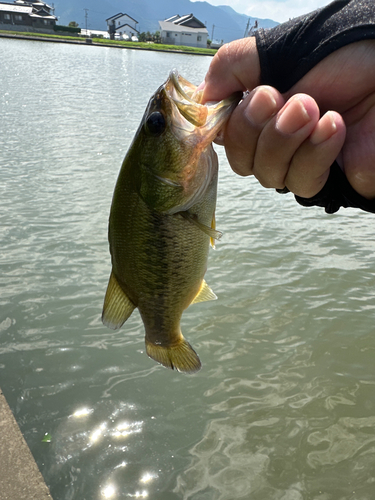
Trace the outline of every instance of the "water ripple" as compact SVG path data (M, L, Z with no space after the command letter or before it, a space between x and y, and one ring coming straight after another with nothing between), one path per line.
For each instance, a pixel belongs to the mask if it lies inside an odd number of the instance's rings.
M261 188L253 178L236 177L227 164L223 148L216 147L221 165L216 222L224 236L210 254L206 278L219 300L192 306L182 315L182 331L200 355L204 369L190 378L161 368L145 355L143 323L136 311L119 332L103 327L100 316L110 269L107 235L108 214L117 173L149 98L173 67L195 83L202 81L211 58L0 39L0 103L2 114L0 141L0 320L1 386L53 495L54 500L150 498L157 500L265 500L361 500L373 498L375 461L374 313L375 309L374 215L345 209L329 217L317 208L303 209L291 197ZM50 443L40 442L47 431L53 437Z

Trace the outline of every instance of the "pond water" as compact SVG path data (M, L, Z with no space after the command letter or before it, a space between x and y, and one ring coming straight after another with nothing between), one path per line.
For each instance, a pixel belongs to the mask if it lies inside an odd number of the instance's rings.
M0 385L55 500L89 500L143 498L159 500L373 500L375 487L375 259L374 216L351 209L328 216L319 208L303 209L290 196L263 189L252 179L243 179L231 172L222 149L218 147L220 167L217 226L224 234L215 251L210 251L207 279L219 300L194 305L183 314L182 330L200 355L203 369L190 377L162 368L145 355L143 325L136 311L120 331L109 331L99 319L111 265L107 241L107 223L113 189L121 163L151 95L174 68L196 85L202 80L212 59L208 57L0 39ZM41 442L46 432L51 435L51 443Z

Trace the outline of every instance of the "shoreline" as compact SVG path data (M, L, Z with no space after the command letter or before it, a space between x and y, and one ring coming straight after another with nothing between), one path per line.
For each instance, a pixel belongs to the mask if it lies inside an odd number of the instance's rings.
M0 426L1 432L0 461L1 465L0 482L0 498L12 500L52 500L49 489L45 482L43 477L28 446L9 406L3 393L0 388Z
M216 52L216 49L204 49L209 50L213 52L200 52L198 47L193 50L173 49L144 47L135 45L130 45L137 42L122 42L112 43L104 41L97 42L100 39L84 38L80 40L76 38L69 39L69 37L61 37L57 35L46 35L42 36L38 33L32 34L17 34L13 32L9 33L5 31L0 31L0 38L21 39L26 40L59 43L64 43L88 46L105 47L124 49L158 52L173 53L191 55L196 55L213 57Z

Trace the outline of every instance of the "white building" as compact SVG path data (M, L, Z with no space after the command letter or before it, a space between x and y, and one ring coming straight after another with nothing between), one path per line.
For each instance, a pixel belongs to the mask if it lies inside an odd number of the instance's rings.
M109 39L109 36L108 31L85 29L81 29L80 35L95 38L102 38Z
M161 41L163 43L173 45L182 45L196 47L206 48L207 46L208 31L204 24L196 18L192 14L182 16L176 15L163 21L159 21Z
M132 37L138 37L139 31L135 28L138 22L126 14L119 13L113 16L112 16L106 20L110 37L112 39L119 37L120 38L127 38L132 39Z

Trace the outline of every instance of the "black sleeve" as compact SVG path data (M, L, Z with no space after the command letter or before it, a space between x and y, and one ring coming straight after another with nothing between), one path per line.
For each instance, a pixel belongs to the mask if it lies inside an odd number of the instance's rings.
M338 211L340 207L349 208L347 207L359 208L368 212L375 213L375 200L368 200L357 193L350 184L338 164L335 161L331 167L329 176L327 182L318 194L311 198L305 198L295 195L295 198L298 203L306 207L315 206L325 207L326 213L332 214Z
M260 29L255 33L261 68L261 83L275 87L281 92L286 92L310 70L324 58L336 50L351 43L362 40L375 38L375 0L335 0L327 6L304 16L297 18L268 30Z
M320 61L336 50L351 43L366 39L375 39L375 0L335 0L327 6L278 26L269 30L260 30L255 33L261 68L261 83L273 86L281 92L286 92ZM334 213L341 207L355 207L375 214L375 200L370 201L360 196L352 187L339 167L336 162L332 166L327 183L317 195L308 199L295 196L297 202L304 206L323 206L327 213Z

